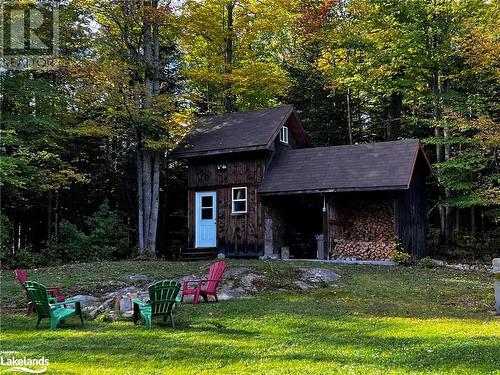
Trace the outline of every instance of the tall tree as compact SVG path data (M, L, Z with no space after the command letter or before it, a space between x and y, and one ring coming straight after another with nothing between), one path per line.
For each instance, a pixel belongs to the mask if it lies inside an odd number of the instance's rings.
M205 0L201 1L187 0L183 5L181 13L181 48L185 54L185 67L183 71L187 77L192 99L202 113L215 113L271 106L278 103L278 97L285 95L288 85L285 72L282 65L291 38L290 25L294 13L289 9L292 4L271 0L258 1L254 0L229 1L225 0Z
M139 253L155 256L160 192L160 169L164 155L186 131L188 116L181 113L182 98L175 81L176 62L174 17L169 2L155 1L104 1L99 0L83 4L95 15L95 20L99 26L95 35L96 55L88 58L82 67L76 67L76 78L83 82L80 93L83 102L90 104L92 109L91 120L84 123L85 131L92 135L98 128L110 137L125 133L136 151L137 197L137 228Z

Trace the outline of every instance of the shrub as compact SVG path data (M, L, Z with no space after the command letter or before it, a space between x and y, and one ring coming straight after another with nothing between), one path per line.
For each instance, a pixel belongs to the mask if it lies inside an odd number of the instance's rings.
M413 257L410 254L403 251L395 251L392 257L392 260L401 265L407 266L412 264L414 261Z
M21 248L13 254L4 258L2 261L2 266L10 269L19 268L33 268L42 263L43 258L41 254L34 253L28 249L24 248Z
M8 217L0 212L0 260L2 264L7 264L10 251L9 245L10 243L10 223Z
M109 206L106 201L100 206L98 211L85 219L85 225L88 234L78 229L75 225L68 221L63 220L60 225L59 239L50 241L47 247L43 252L44 258L50 260L51 263L87 261L106 260L125 258L129 253L129 248L128 239L129 235L127 226L123 222L118 214L110 210Z
M436 268L440 266L438 262L429 257L425 257L421 259L420 259L418 263L419 266L425 268Z
M90 233L87 237L88 256L95 259L109 260L115 258L123 258L129 255L128 230L119 216L119 215L111 211L107 202L100 206L98 211L86 219L86 226L90 229Z

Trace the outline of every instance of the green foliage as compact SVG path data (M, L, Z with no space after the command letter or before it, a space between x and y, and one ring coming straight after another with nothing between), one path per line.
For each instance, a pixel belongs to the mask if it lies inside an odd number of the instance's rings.
M2 259L2 266L8 269L21 268L32 268L41 265L46 265L45 260L43 254L38 254L29 249L22 248L14 253L6 256Z
M225 102L230 97L232 109L245 110L272 106L279 103L279 97L285 95L288 85L288 81L282 62L286 55L286 48L291 42L290 26L294 17L292 9L295 2L281 2L274 0L259 1L249 0L230 2L223 0L210 0L196 1L184 1L178 22L183 31L180 35L180 46L185 51L183 72L187 79L192 99L201 111L215 113L231 110ZM229 11L233 16L233 23L231 29L228 24Z
M0 260L3 264L3 262L10 252L10 231L11 229L9 220L7 216L0 212Z
M413 264L414 260L412 256L408 253L403 251L395 251L391 259L401 265L407 266Z
M85 223L90 230L90 234L87 237L87 244L90 259L121 259L130 255L129 250L129 231L118 214L111 212L107 201L100 206L98 211L86 219Z
M418 261L418 266L422 267L423 268L436 268L440 266L438 262L437 262L433 259L429 257L424 257Z
M130 255L129 236L129 231L118 214L111 211L107 203L103 203L97 212L86 218L85 223L87 230L87 234L68 221L63 220L60 225L60 235L58 240L51 240L46 248L43 252L46 264L56 263L89 261L102 260L121 259Z

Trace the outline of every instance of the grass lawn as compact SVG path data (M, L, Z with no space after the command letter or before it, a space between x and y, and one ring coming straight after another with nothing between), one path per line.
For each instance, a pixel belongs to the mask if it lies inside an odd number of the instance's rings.
M290 282L298 266L313 267L319 264L279 262L230 261L230 265L245 265L266 273L271 289L247 298L200 305L182 305L177 312L175 329L156 323L151 331L126 321L111 323L87 320L82 328L74 317L55 332L48 331L48 320L38 330L34 329L36 319L7 309L12 302L24 303L20 288L9 270L1 273L1 351L18 351L17 356L39 357L44 356L50 360L48 373L73 374L115 374L230 373L234 374L331 373L353 374L372 373L388 374L413 373L500 374L500 319L493 315L493 277L485 273L442 269L392 268L369 266L321 266L333 269L343 277L337 286L325 285L309 291L284 292L279 289ZM113 290L113 281L134 274L147 274L156 279L205 272L208 262L182 263L160 262L118 262L114 263L85 264L33 270L29 274L31 279L62 286L68 294Z

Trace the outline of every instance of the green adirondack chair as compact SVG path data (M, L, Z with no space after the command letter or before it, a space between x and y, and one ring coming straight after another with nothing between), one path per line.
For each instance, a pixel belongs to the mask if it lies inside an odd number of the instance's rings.
M63 302L57 303L48 303L51 299L48 295L47 288L42 284L32 281L26 281L25 284L26 290L34 306L36 314L38 315L38 320L36 326L37 329L42 319L47 318L51 318L51 330L55 330L60 322L72 316L79 315L83 327L83 318L79 300L66 300ZM65 306L71 304L75 304L75 308L68 308Z
M163 280L152 285L148 288L150 300L148 303L136 298L132 300L134 307L134 314L133 316L134 324L136 324L140 316L144 319L147 328L151 330L152 321L153 317L162 316L165 322L170 318L173 329L175 326L173 315L173 310L177 302L179 301L178 296L181 286L181 284L175 281Z

